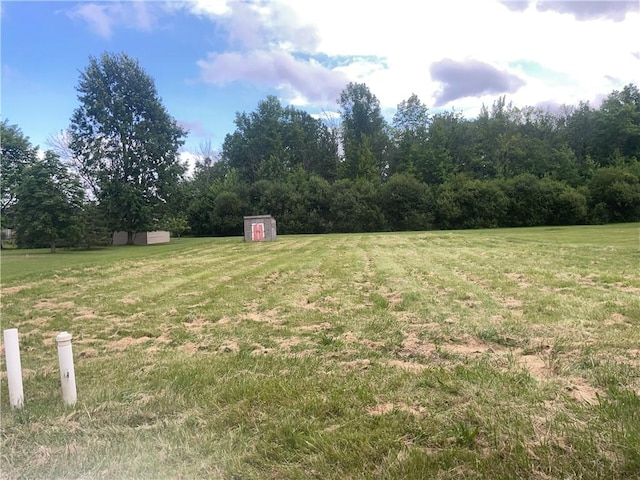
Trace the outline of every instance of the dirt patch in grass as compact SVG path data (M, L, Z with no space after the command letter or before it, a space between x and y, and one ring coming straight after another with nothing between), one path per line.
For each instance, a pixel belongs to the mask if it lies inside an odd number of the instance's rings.
M409 332L406 336L400 348L398 349L397 354L402 357L413 357L417 356L426 357L432 357L435 353L435 347L434 345L419 338L415 332Z
M358 337L353 332L349 331L340 335L340 339L345 343L349 344L354 343L358 343Z
M168 344L172 342L172 341L168 333L169 332L163 332L161 335L156 338L154 343L164 344Z
M319 324L304 325L296 328L297 331L304 332L318 332L330 329L332 326L329 322L324 322Z
M143 336L138 338L124 337L115 341L106 344L106 348L110 350L115 350L122 351L134 346L140 345L155 339L145 336Z
M136 298L129 297L131 298L123 298L119 300L119 302L125 305L132 305L140 302L141 300L142 299L135 297Z
M548 362L540 356L536 355L524 355L520 357L521 362L528 372L532 377L539 381L544 380L551 378L554 374L551 368L549 368Z
M209 324L209 323L208 319L202 317L194 320L190 322L183 322L183 326L184 325L186 329L191 330L197 332L201 332L203 328Z
M56 310L69 309L74 307L74 303L70 301L58 303L52 302L48 300L42 300L35 304L35 308L42 310Z
M74 317L74 320L78 321L95 319L99 317L98 316L95 312L86 310L81 310L78 315Z
M427 366L419 363L403 361L399 360L391 360L386 364L392 367L412 372L420 372L428 368Z
M374 341L366 339L364 339L359 342L360 344L372 349L379 349L384 347L385 346L384 342Z
M190 354L194 354L195 353L199 350L199 346L195 343L191 342L186 342L180 346L180 349L185 352Z
M57 331L43 331L41 334L43 338L42 339L42 344L46 346L51 346L56 345L56 339L57 335L61 332ZM76 339L72 341L75 343L81 343Z
M588 384L584 379L576 377L568 378L569 385L565 387L565 391L573 398L577 401L592 404L597 403L598 397L604 395L603 391Z
M363 371L369 369L371 365L371 361L367 359L358 359L356 360L343 362L339 362L340 367L348 372L357 371Z
M457 303L467 308L471 309L475 309L481 306L482 302L478 300L469 299L465 299L463 300L456 300L456 304Z
M30 319L26 322L24 323L27 323L31 325L43 327L44 326L48 326L50 322L52 319L52 317L35 317L37 318Z
M623 292L628 293L640 294L640 288L628 285L618 282L614 284L617 289Z
M531 286L531 283L527 281L527 277L525 275L518 273L509 273L505 274L505 276L510 279L518 282L518 288L522 289L527 288Z
M403 402L395 403L388 402L386 403L382 403L375 406L367 409L367 413L372 416L380 416L388 414L395 410L399 410L410 414L416 416L422 416L426 411L425 407L419 406L415 406L409 405Z
M289 353L287 356L294 358L306 358L317 355L317 353L318 353L316 349L306 349L297 352Z
M275 341L278 345L279 349L286 351L289 351L291 348L301 344L302 340L298 337L290 337L286 338L276 339Z
M614 313L608 317L604 322L604 325L609 326L625 324L630 323L630 319L624 315L618 313Z
M499 302L503 307L510 309L518 309L522 307L524 303L520 300L514 298L508 297L509 298L500 299Z
M489 283L488 281L470 273L457 270L453 272L458 276L466 281L484 288L489 288Z
M275 352L274 348L265 347L259 344L255 344L253 349L250 354L253 356L263 356L271 354Z
M23 290L28 289L33 287L33 284L24 284L26 285L22 285L11 287L2 288L0 291L0 296L9 295L15 294Z
M235 353L239 352L240 348L237 342L236 341L226 340L221 345L218 349L218 352L223 353Z
M242 318L246 320L274 325L279 325L283 323L282 317L278 308L262 311L253 311L243 314L242 313Z
M81 358L93 358L98 356L98 352L96 349L92 348L88 348L79 352L78 357Z
M394 404L390 402L382 403L374 406L367 409L367 413L372 416L381 416L392 412L394 408Z
M490 346L477 338L469 335L464 335L461 340L457 343L443 345L444 349L449 352L460 355L470 355L486 353L494 353L501 349L495 346Z
M387 292L383 291L379 293L382 296L386 299L390 306L392 306L397 305L401 303L403 299L403 296L401 292Z
M298 306L304 309L314 310L319 312L322 313L329 313L331 310L323 306L317 304L317 302L312 302L308 299L304 300L304 299L297 303Z

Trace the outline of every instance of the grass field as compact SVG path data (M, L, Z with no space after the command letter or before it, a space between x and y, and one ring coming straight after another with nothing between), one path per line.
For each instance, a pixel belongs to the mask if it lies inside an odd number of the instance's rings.
M159 479L164 478L287 479L291 478L560 479L640 479L640 224L624 225L473 231L309 236L283 236L273 243L247 244L241 238L173 239L171 245L111 248L89 252L4 251L1 258L2 328L19 328L24 378L25 409L9 410L4 359L2 354L1 478ZM63 329L72 333L79 401L74 408L62 406L55 337Z

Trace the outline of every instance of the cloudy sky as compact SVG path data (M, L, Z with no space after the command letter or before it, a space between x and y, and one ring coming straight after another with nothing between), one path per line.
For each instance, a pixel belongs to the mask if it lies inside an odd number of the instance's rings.
M105 52L127 52L153 77L168 112L190 131L184 152L196 152L204 140L219 148L226 134L233 131L235 112L255 110L258 101L272 94L315 115L329 115L337 110L336 98L349 81L365 82L380 101L386 115L391 118L397 104L414 93L434 112L455 109L473 118L483 103L489 105L501 94L518 106L576 104L581 100L597 104L603 96L630 83L640 84L640 1L457 0L417 1L324 0L234 1L221 0L68 2L23 0L2 2L0 10L1 30L1 117L19 125L34 144L47 149L47 138L66 128L77 101L75 87L89 57Z

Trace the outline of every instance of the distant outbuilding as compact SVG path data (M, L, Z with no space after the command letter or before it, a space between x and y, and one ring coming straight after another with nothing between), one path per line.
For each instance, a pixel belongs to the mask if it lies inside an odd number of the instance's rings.
M247 242L262 241L272 241L276 240L277 233L276 228L276 221L271 215L260 215L256 216L244 216L244 239Z
M133 243L136 245L147 245L165 243L170 243L170 232L166 231L152 231L150 232L139 232L134 234ZM123 231L113 233L113 245L126 245L128 242L128 232Z

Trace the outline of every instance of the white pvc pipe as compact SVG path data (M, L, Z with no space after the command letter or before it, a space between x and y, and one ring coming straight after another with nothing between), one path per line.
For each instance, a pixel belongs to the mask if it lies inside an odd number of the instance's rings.
M7 374L9 395L9 399L11 408L22 408L24 401L23 387L20 354L18 336L18 330L15 328L3 330L6 361Z
M76 403L77 397L75 379L75 375L71 342L72 336L69 332L62 332L57 335L56 339L58 348L59 363L63 400L65 404L72 405Z

